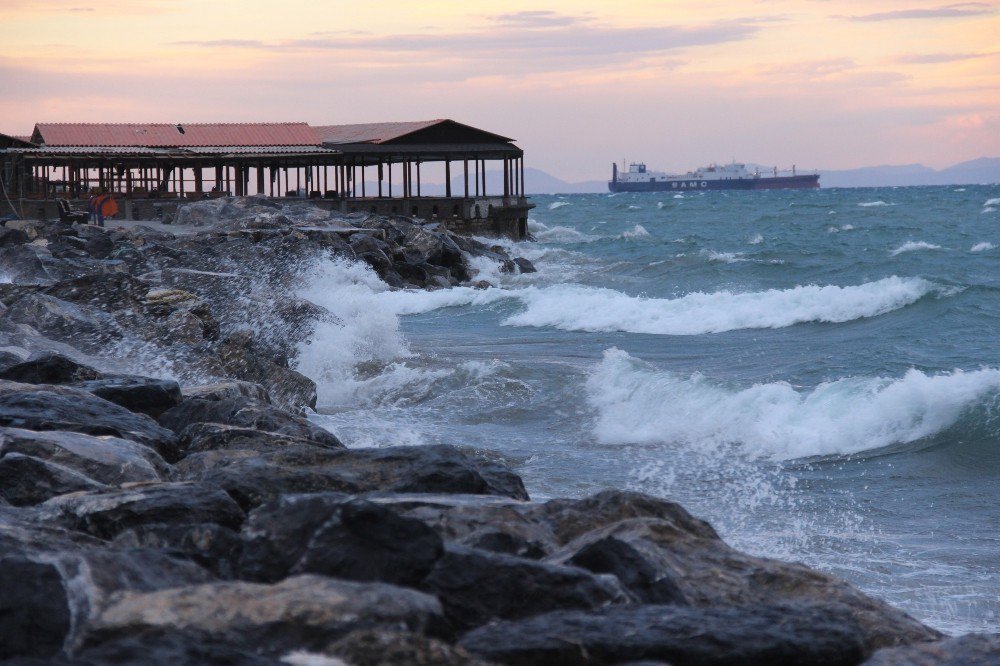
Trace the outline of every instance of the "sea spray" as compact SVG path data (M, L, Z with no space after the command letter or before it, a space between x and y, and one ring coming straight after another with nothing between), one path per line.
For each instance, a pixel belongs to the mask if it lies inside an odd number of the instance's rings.
M941 246L925 242L926 241L908 241L889 252L890 256L896 256L900 254L910 252L922 250L939 250L943 248Z

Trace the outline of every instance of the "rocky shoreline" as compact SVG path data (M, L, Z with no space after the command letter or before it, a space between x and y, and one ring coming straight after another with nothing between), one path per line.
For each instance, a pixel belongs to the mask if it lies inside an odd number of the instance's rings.
M532 502L517 474L484 453L456 446L353 448L306 418L317 402L316 384L294 369L296 351L330 313L293 295L304 271L322 257L367 263L389 286L433 289L477 282L470 256L512 272L534 270L530 263L494 247L401 217L332 214L310 206L247 198L203 202L182 207L175 225L134 225L115 229L37 221L9 221L0 235L0 661L21 664L619 664L869 664L996 663L1000 640L995 634L950 638L835 578L797 564L740 554L675 502L609 489L585 498Z

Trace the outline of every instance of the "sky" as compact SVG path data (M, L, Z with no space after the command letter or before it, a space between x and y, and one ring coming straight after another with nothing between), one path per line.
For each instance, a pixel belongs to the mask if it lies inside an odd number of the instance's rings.
M659 170L682 171L711 162L742 161L803 169L843 169L874 165L920 163L937 168L980 157L1000 157L1000 2L949 2L913 0L798 0L573 2L340 0L0 0L0 133L29 134L35 122L205 122L302 121L325 124L450 118L514 138L526 153L526 164L568 180L607 179L612 161L640 160Z

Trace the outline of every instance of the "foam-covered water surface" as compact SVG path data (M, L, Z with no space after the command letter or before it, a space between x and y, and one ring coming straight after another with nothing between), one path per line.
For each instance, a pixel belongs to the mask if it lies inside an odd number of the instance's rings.
M299 368L319 383L320 407L315 419L353 446L450 443L492 453L521 473L533 497L579 496L615 485L673 498L715 525L730 543L754 553L797 560L833 573L948 632L996 630L1000 621L1000 353L1000 264L995 213L1000 187L969 186L775 192L535 196L529 227L537 243L490 240L535 263L538 273L509 275L482 258L471 262L489 289L462 287L432 291L390 291L366 266L324 261L308 277L300 295L326 307L331 314L299 352Z

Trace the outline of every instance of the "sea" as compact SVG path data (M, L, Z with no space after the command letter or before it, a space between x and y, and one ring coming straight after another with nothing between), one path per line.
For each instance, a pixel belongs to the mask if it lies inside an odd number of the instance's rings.
M534 262L537 273L506 275L491 260L472 260L488 289L391 290L363 265L325 259L308 274L299 294L328 308L337 319L320 325L300 351L298 369L319 382L320 401L314 419L354 448L451 443L505 462L521 475L532 498L582 497L606 488L625 488L676 501L713 525L730 545L757 555L798 561L842 578L949 634L1000 629L1000 186L534 196L529 227L535 242L487 241Z

